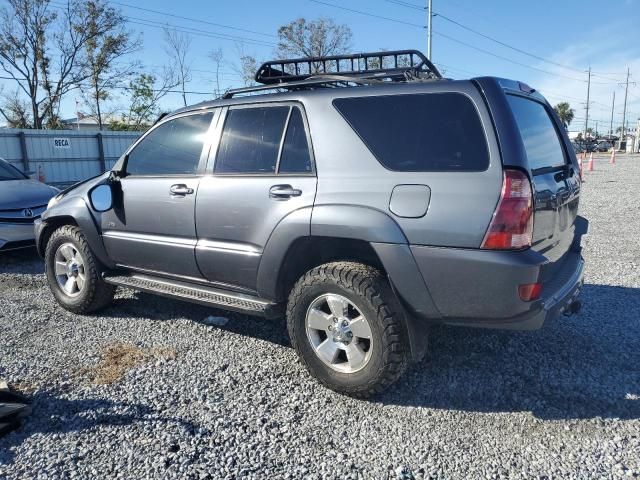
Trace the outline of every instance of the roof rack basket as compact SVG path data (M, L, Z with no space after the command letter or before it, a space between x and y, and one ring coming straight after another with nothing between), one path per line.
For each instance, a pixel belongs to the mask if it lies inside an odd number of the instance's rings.
M236 95L271 90L293 90L353 85L361 85L387 81L405 81L421 79L442 79L440 72L422 53L416 50L398 50L356 54L267 61L256 72L255 79L260 85L229 90L221 98L231 98Z
M420 52L416 50L396 50L354 54L279 60L265 62L257 71L255 77L256 82L267 85L272 84L305 80L311 77L323 75L336 75L348 77L360 77L386 79L405 79L409 76L425 78L442 78L441 74L433 64Z

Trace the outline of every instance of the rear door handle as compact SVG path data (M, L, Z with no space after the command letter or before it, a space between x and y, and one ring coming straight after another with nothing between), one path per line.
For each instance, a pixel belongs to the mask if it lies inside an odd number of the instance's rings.
M170 187L170 194L173 195L182 196L189 195L194 193L194 189L188 187L187 185L183 184L175 184Z
M269 197L275 199L279 199L284 200L293 197L301 196L302 192L300 189L296 189L289 185L275 185L270 188L269 193Z

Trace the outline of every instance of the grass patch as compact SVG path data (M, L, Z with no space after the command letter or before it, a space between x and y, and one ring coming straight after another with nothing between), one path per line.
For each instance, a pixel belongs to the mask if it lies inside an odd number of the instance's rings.
M132 344L124 343L117 343L108 345L103 349L101 357L98 364L83 371L90 379L93 384L100 385L112 384L120 380L128 371L141 365L158 359L173 360L177 357L177 352L173 349L164 347L145 349Z

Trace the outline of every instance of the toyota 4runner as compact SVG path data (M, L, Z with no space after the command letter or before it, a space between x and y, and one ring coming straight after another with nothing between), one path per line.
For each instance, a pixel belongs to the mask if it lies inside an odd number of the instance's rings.
M412 50L266 62L256 73L257 86L229 91L222 98L182 109L162 118L123 154L111 170L57 195L35 226L38 248L46 263L46 275L54 296L64 308L83 315L109 305L117 285L253 315L286 318L292 344L311 374L331 389L360 397L379 392L399 378L411 361L423 357L429 326L435 323L513 329L535 329L562 313L577 313L583 274L580 241L588 222L577 215L581 183L579 168L571 144L553 109L537 91L520 82L491 77L455 81L445 79L421 53Z

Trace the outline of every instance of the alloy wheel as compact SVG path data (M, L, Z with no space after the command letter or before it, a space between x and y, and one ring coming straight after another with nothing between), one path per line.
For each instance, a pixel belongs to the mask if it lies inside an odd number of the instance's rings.
M71 297L77 296L83 291L86 282L85 269L85 263L82 256L75 246L71 243L63 243L56 251L54 259L55 265L54 265L56 281L61 290L67 295Z
M370 360L373 344L371 328L366 318L355 304L345 297L337 294L325 294L316 298L310 305L307 311L305 322L307 337L314 351L320 360L335 371L346 373L354 373L365 367Z

